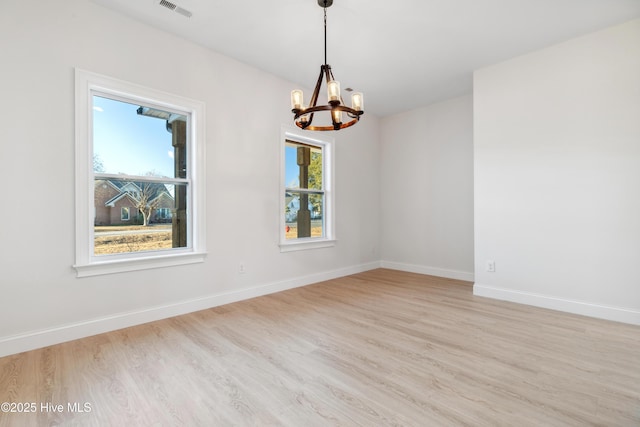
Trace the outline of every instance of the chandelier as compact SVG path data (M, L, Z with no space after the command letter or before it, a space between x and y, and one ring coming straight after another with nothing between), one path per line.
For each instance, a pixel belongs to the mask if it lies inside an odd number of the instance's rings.
M291 95L291 103L295 124L302 129L318 131L340 130L356 124L363 113L363 95L359 92L353 92L351 96L352 107L346 106L340 93L340 83L335 80L331 68L327 63L327 8L333 4L333 0L317 0L319 6L324 8L324 63L321 67L319 76L308 107L304 107L302 90L292 90ZM332 125L313 125L314 114L323 111L329 111ZM317 105L320 90L323 80L326 80L328 105ZM345 114L348 121L343 122Z

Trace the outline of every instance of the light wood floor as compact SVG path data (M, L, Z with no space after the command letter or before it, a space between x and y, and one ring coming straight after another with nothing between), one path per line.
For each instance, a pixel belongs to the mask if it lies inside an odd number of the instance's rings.
M36 414L0 413L0 426L58 425L99 426L266 426L378 426L382 425L437 426L461 425L484 426L640 426L640 327L593 319L473 296L471 283L381 269L187 315L96 336L0 359L0 402L37 403ZM63 413L41 411L42 403L63 404ZM91 412L69 412L69 402Z

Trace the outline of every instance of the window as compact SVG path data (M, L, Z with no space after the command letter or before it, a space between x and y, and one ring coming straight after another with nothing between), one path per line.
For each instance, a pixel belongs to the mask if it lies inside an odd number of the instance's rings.
M156 209L155 217L157 221L160 221L171 220L172 216L171 214L171 210L168 208L160 208Z
M205 256L204 203L204 105L199 102L80 70L76 70L76 260L75 266L79 277L197 262L201 262Z
M282 132L282 157L281 180L282 184L280 242L281 251L285 251L333 246L334 242L333 221L333 194L331 190L332 178L332 138L311 138L301 131L283 127Z

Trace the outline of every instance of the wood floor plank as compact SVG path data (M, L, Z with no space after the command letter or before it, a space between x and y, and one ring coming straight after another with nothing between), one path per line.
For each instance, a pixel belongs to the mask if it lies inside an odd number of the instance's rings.
M426 425L513 426L640 426L640 327L473 296L469 282L380 269L313 285L7 357L0 358L0 402L36 404L36 411L29 413L0 412L0 426L84 426L123 425L132 426L422 426Z

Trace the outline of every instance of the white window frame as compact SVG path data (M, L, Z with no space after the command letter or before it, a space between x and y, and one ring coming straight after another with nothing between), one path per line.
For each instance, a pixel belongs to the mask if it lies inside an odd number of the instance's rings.
M203 102L194 100L83 70L75 68L75 159L76 253L74 267L78 277L83 277L203 262L206 255L205 201L205 106ZM191 124L188 138L187 161L187 168L190 179L191 195L188 199L188 209L190 213L190 220L187 226L189 247L167 250L94 256L94 216L93 127L93 94L106 94L115 99L184 112L190 116Z
M121 207L121 221L130 221L130 208L128 207ZM125 215L125 211L126 213L126 218Z
M311 134L307 131L283 125L281 129L280 148L281 152L280 161L280 190L279 241L280 252L285 252L330 247L335 246L334 213L335 215L333 190L334 186L334 156L333 152L334 138L325 133L317 133ZM286 163L285 158L285 149L287 141L297 142L322 148L323 154L323 172L324 210L323 214L324 228L324 235L320 237L315 237L292 239L286 239L285 208L285 193L286 189L285 174Z

